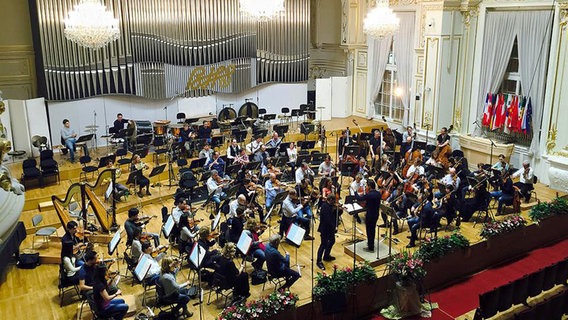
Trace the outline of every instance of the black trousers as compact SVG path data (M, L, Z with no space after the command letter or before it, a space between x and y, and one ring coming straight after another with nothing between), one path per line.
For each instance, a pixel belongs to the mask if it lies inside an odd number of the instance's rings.
M534 189L533 184L528 184L520 182L517 182L513 184L520 189L522 195L527 201L530 200L531 192Z
M323 257L329 257L331 253L332 248L335 242L335 234L333 233L329 233L323 232L321 233L320 234L321 238L321 242L317 253L317 262L321 262Z
M374 247L375 241L376 227L378 219L378 214L369 215L367 212L365 224L366 224L366 230L368 246L371 249L375 248Z

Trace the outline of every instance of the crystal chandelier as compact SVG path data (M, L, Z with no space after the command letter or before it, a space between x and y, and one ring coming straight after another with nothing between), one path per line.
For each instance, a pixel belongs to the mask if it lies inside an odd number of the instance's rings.
M109 43L118 39L120 34L118 26L118 19L115 19L112 11L106 11L106 7L97 0L83 0L68 14L68 18L64 20L65 27L64 34L67 39L78 44L78 45L93 49L98 49L104 47Z
M281 14L285 10L284 5L284 0L239 0L240 10L254 19L259 20L269 20Z
M392 35L396 32L399 26L399 19L389 7L388 4L388 0L382 0L370 11L369 11L363 23L363 27L364 33L374 38L381 38Z

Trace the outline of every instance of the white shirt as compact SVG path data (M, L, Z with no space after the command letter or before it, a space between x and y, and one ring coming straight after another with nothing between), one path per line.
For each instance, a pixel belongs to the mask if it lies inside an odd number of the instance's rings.
M207 180L207 184L208 192L210 195L214 193L216 194L214 195L218 195L222 193L222 188L219 187L213 177L211 177Z
M355 180L353 180L350 185L349 189L350 195L354 195L358 192L361 187L364 187L366 181L362 180L359 182L358 182ZM362 194L364 194L364 189Z
M133 239L131 247L131 256L134 261L138 261L140 258L142 254L142 245L140 241L141 240Z
M234 148L231 144L227 149L227 153L226 154L228 159L233 159L240 154L240 149L238 145L237 144ZM234 157L231 153L231 150L232 148L236 149L236 154Z
M263 143L261 140L261 142L257 142L257 140L255 140L250 143L246 145L246 149L249 154L253 154L257 152L255 151L258 151Z
M158 256L155 260L151 255L147 254L143 254L147 257L150 264L150 267L146 276L146 278L149 278L154 275L162 273L161 272L161 268L158 260L162 260L163 254L158 255Z
M284 217L291 218L297 216L299 211L303 209L303 207L301 204L295 205L290 198L291 197L288 197L283 201L282 206L282 213Z
M333 172L333 168L331 162L329 165L325 163L325 161L319 165L318 172L319 175L328 176Z
M408 178L412 177L416 171L419 175L424 175L424 168L421 166L419 166L411 165L408 170L406 176Z
M183 212L177 205L172 211L172 217L176 225L180 224L179 223L180 217L182 216Z
M294 162L294 164L297 160L297 150L296 148L292 149L288 148L287 150L287 154L289 158L288 162Z
M82 268L80 267L76 267L75 264L76 258L74 257L68 258L70 257L64 257L63 260L64 269L65 269L67 277L71 277L75 275L75 273L79 271Z
M236 211L239 205L238 200L239 199L233 199L229 204L229 213L227 218L237 217L236 216Z
M451 185L455 187L453 188L456 189L459 187L460 182L460 178L456 176L456 179L454 183L453 177L449 174L447 174L439 181L443 184L447 186L447 185Z
M532 167L529 167L528 174L524 175L525 170L526 169L522 168L518 170L513 174L510 176L513 178L520 177L520 182L526 184L533 184L534 172Z
M301 184L301 181L305 178L305 174L301 167L300 166L297 170L296 168L295 176L295 180L297 184ZM310 175L314 175L314 173L309 167L307 171L306 169L306 173Z

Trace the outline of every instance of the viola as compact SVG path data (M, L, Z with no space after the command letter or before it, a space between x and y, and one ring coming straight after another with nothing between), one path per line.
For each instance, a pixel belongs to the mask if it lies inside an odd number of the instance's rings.
M168 244L163 246L160 246L150 254L154 258L158 256L159 254L167 252L167 251L169 248Z
M218 237L219 237L220 233L218 231L214 231L210 233L207 237L208 240L210 241Z

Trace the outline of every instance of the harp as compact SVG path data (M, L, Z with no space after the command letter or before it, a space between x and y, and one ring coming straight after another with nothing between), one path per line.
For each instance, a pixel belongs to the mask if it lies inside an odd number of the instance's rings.
M64 199L61 199L53 194L52 201L56 212L62 225L65 228L68 222L74 218L85 219L85 214L88 207L90 207L96 218L100 227L100 231L105 232L109 232L113 222L113 208L107 209L95 192L103 185L103 182L107 179L112 179L114 169L106 169L100 173L94 185L83 182L72 184L69 188ZM81 204L77 207L80 209L79 213L81 217L71 213L69 207L74 201Z

